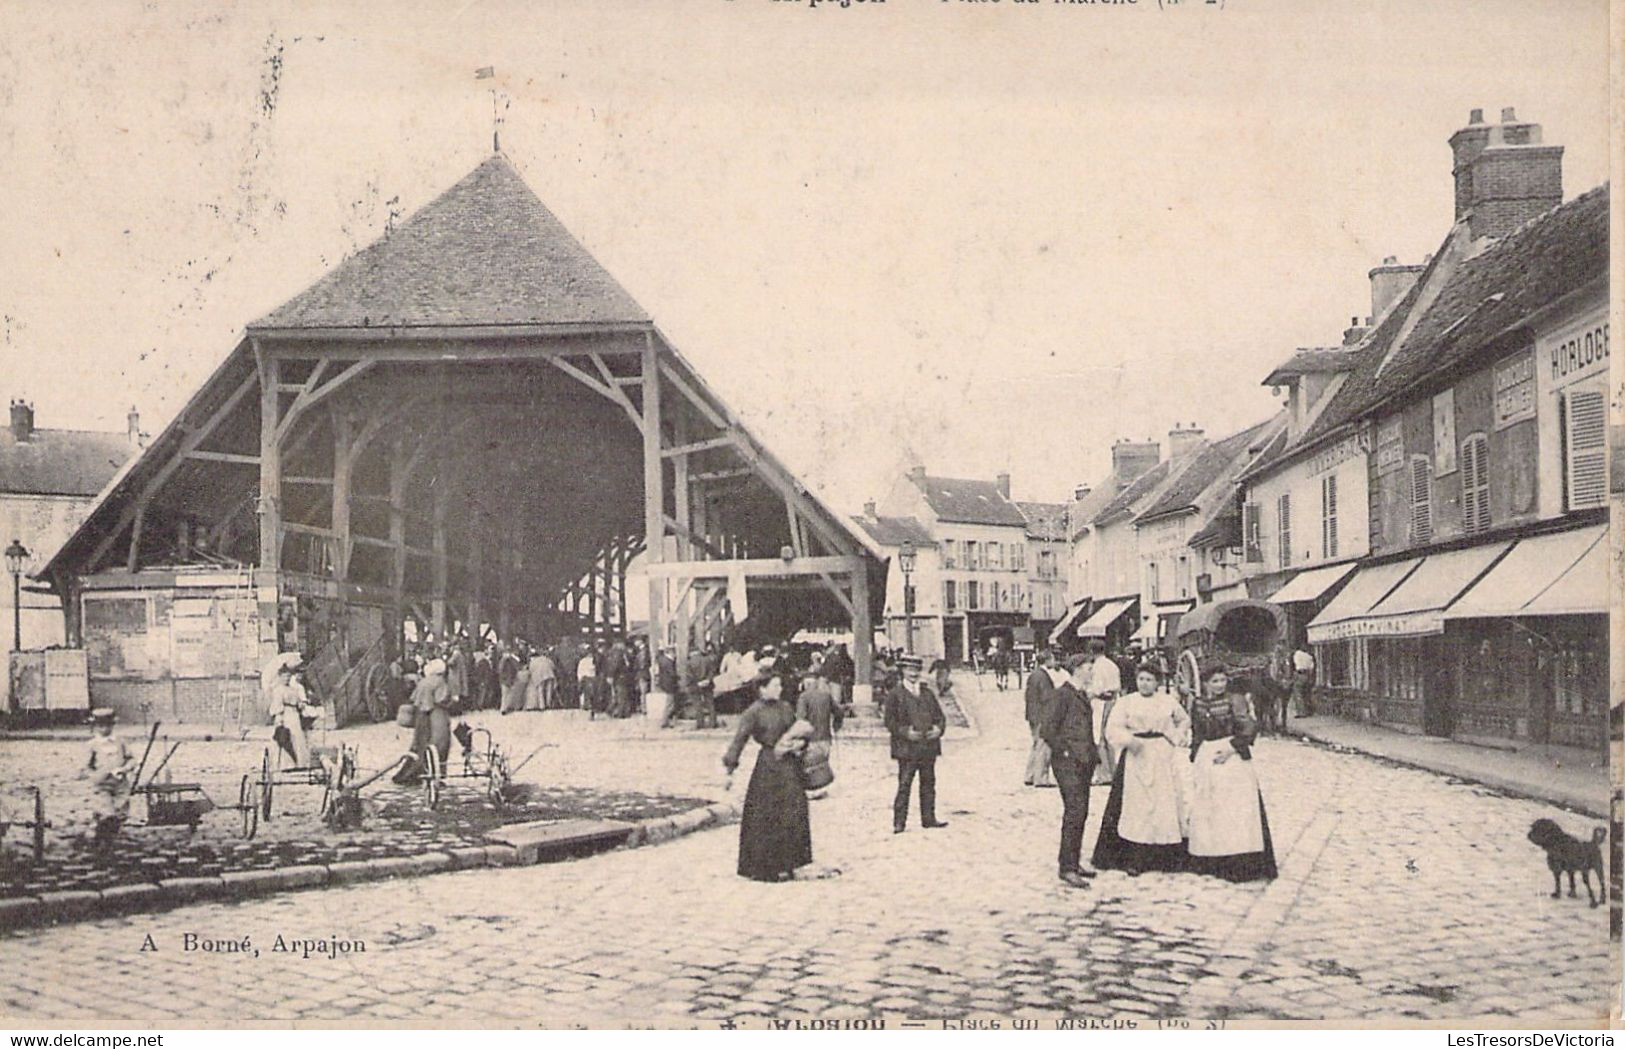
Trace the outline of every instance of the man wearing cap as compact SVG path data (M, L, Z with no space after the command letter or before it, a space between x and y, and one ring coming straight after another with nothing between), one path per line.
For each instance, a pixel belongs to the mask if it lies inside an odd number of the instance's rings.
M1032 743L1024 776L1024 784L1035 787L1054 787L1050 769L1050 747L1039 734L1058 680L1064 680L1053 649L1044 648L1039 655L1039 666L1035 667L1028 679L1025 690L1025 718L1029 725Z
M133 785L131 781L136 765L130 750L123 740L113 735L116 714L112 708L102 707L91 711L92 735L88 743L86 763L80 775L92 777L94 794L95 842L99 848L112 843L128 814Z
M1082 840L1088 816L1091 776L1099 760L1093 726L1092 705L1088 693L1091 665L1080 658L1072 663L1072 675L1051 694L1040 735L1051 748L1051 768L1064 803L1058 857L1059 878L1070 886L1084 889L1095 872L1081 867Z
M905 831L913 782L918 775L922 826L929 829L945 827L947 822L937 820L935 809L935 762L941 751L940 741L945 729L945 716L931 688L921 681L922 660L914 656L904 656L899 659L902 680L888 693L885 710L885 723L891 738L891 756L898 762L899 780L894 806L894 834Z

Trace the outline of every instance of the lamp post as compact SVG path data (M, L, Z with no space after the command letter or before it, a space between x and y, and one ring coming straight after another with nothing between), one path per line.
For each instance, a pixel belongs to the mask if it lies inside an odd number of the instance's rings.
M904 577L904 604L906 637L905 652L911 656L914 652L913 623L914 595L911 579L916 563L916 553L912 541L906 539L901 546L898 557L899 565Z
M13 650L21 650L20 607L20 580L24 565L29 557L29 551L15 538L5 550L4 555L7 568L13 580L14 631Z

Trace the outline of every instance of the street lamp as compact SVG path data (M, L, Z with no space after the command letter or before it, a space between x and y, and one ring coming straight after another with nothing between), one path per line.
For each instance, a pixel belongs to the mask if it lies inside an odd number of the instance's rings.
M13 580L14 618L14 633L13 650L21 651L20 606L20 580L23 567L30 555L28 550L15 537L11 544L5 549L4 554L7 568Z
M913 624L914 598L911 579L916 563L916 553L912 541L906 539L901 546L898 557L899 566L904 576L904 601L906 640L905 652L911 656L914 651Z

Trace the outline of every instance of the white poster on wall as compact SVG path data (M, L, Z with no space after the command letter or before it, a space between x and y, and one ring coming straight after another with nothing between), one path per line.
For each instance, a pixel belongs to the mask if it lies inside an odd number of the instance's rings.
M1441 476L1455 473L1457 466L1456 443L1456 431L1454 415L1453 389L1447 389L1434 397L1432 406L1435 459L1435 476Z

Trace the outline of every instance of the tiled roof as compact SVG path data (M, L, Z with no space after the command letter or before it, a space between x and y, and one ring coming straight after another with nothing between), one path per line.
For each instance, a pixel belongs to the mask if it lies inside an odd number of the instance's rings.
M1348 347L1333 348L1300 348L1288 359L1276 367L1264 381L1263 385L1275 386L1282 385L1291 377L1308 374L1333 374L1352 370L1356 362L1356 356Z
M134 451L126 433L54 429L34 429L28 440L17 442L9 429L0 430L0 494L95 496L103 489Z
M1095 518L1110 504L1119 492L1119 475L1114 469L1108 476L1091 490L1083 499L1074 501L1070 507L1070 539L1075 539L1094 523Z
M1069 506L1065 504L1059 504L1032 502L1016 502L1017 506L1026 519L1028 536L1037 539L1049 541L1064 541L1068 538L1067 525Z
M937 518L943 522L990 525L1006 525L1025 528L1027 521L1018 507L1002 493L996 482L970 479L957 479L925 476L916 481Z
M1092 520L1098 525L1109 524L1130 514L1135 503L1151 494L1168 479L1172 468L1172 460L1163 460L1139 477L1110 501Z
M1188 540L1187 545L1193 548L1238 547L1242 545L1242 516L1238 508L1232 503L1223 508L1201 529Z
M1238 458L1246 456L1250 447L1271 425L1279 422L1279 414L1195 452L1192 462L1185 466L1151 505L1138 515L1137 520L1145 521L1167 514L1197 509L1197 499L1233 466Z
M1437 374L1469 360L1521 324L1533 313L1608 272L1609 188L1606 183L1534 219L1443 276L1443 285L1406 332L1407 322L1434 276L1433 271L1448 258L1452 240L1462 236L1462 225L1453 229L1430 265L1399 304L1357 350L1358 364L1305 434L1274 456L1279 459L1315 442ZM1395 340L1403 332L1405 341L1396 347Z
M912 541L916 547L934 547L938 545L922 523L913 517L871 517L864 516L855 518L857 524L865 530L882 547L898 547L905 541Z
M1609 191L1606 183L1531 221L1477 255L1461 263L1388 364L1382 368L1374 385L1373 400L1380 401L1407 390L1423 379L1474 356L1503 333L1525 322L1531 314L1591 281L1607 276L1609 260Z
M333 269L302 293L250 326L250 330L281 329L647 324L649 317L536 197L505 158L497 154L380 239Z

